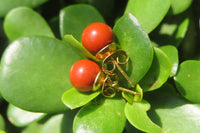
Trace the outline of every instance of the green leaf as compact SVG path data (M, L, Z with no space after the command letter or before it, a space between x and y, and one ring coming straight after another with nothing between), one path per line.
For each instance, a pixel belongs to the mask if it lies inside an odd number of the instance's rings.
M73 133L73 124L74 118L78 111L79 110L68 110L64 112L64 114L61 125L61 133Z
M125 11L126 13L129 12L133 14L139 21L143 29L148 33L150 33L156 27L157 27L162 20L165 16L168 11L168 10L170 7L170 0L129 0Z
M26 7L18 7L20 8L16 8L9 12L5 18L4 25L4 29L7 36L11 41L13 41L21 37L36 35L48 36L49 37L54 37L53 33L50 28L49 26L42 16L41 17L38 13L31 9Z
M97 0L74 0L78 3L82 3L89 4L93 6L98 9L98 10L105 18L110 17L114 16L113 15L113 13L115 6L115 0L99 0L101 1Z
M98 91L90 93L83 93L78 91L77 89L73 88L67 91L63 94L62 99L63 102L68 108L73 109L80 107L88 103L100 94L100 91Z
M187 9L189 8L193 1L194 0L171 0L171 10L173 15L176 15L181 13Z
M6 133L6 132L0 129L0 133Z
M23 129L19 131L16 133L40 133L41 130L44 124L44 122L47 122L45 121L43 122L35 122L31 123L25 127L23 128L21 128ZM13 131L8 131L11 132L16 132L15 130ZM18 129L20 129L19 127Z
M151 91L157 89L165 83L169 77L169 76L171 72L171 63L169 59L165 53L158 48L155 47L154 50L155 51L154 55L154 59L152 63L152 65L148 72L144 77L139 83L144 92L147 91Z
M173 35L175 39L174 40L173 42L172 40L173 45L177 46L177 48L180 44L182 40L185 36L189 25L189 18L188 17L184 19L179 25L176 31Z
M98 61L98 59L94 56L87 50L84 48L82 44L78 41L71 35L64 35L63 41L67 43L68 44L69 44L73 47L79 51L79 53L80 53L87 57L96 61Z
M61 125L63 117L64 114L57 114L59 115L52 116L43 126L40 132L41 133L60 133L61 131Z
M174 78L175 83L178 90L181 94L183 96L187 99L191 101L196 103L200 103L200 90L199 92L200 84L199 85L200 77L200 61L191 60L187 60L187 61L182 62L180 66L177 74Z
M65 34L70 34L75 37L78 41L81 41L81 38L83 30L90 24L96 22L104 22L104 20L103 18L97 10L92 6L84 4L75 4L77 5L72 5L68 6L60 11L60 27L61 37L63 38Z
M74 132L79 133L89 133L87 132L96 133L121 133L125 127L126 119L124 112L124 108L125 104L124 100L120 99L106 99L105 101L101 101L101 103L98 103L98 101L94 101L94 102L89 104L85 106L79 111L74 120L73 129Z
M140 130L131 125L130 122L127 121L125 131L126 129L126 133L145 133Z
M1 82L0 82L0 101L1 101L2 98L2 96L1 96ZM2 66L0 65L0 76L2 71ZM1 102L0 102L1 103Z
M189 12L189 25L187 30L187 34L184 37L183 41L182 41L180 46L181 52L181 53L185 53L181 55L182 59L183 60L194 59L194 56L196 56L198 49L197 51L198 47L198 39L197 39L198 37L196 35L197 31L196 22L195 18L191 18L190 16L194 15L193 14L192 10L191 12ZM185 15L187 13L186 11Z
M73 133L72 130L73 118L74 120L75 115L77 112L77 110L69 110L65 111L65 112L61 114L57 114L53 116L45 122L40 132L41 133Z
M130 93L123 91L122 90L122 95L129 103L133 103L134 101L137 102L142 100L143 98L143 91L141 87L140 87L138 83L135 88L136 92L140 94L138 95L134 95Z
M37 37L28 37L22 38L10 44L4 53L1 64L2 64L1 83L1 90L2 94L7 101L16 106L28 111L35 112L45 112L49 113L62 111L66 109L66 106L62 103L61 98L62 94L67 90L72 87L69 78L69 71L72 65L77 61L84 58L78 54L68 45L64 44L60 41L56 39L45 37Z
M147 112L150 108L150 104L146 101L142 100L144 101L138 102L133 102L132 104L128 103L126 103L125 110L125 114L129 122L135 127L140 130L145 131L143 132L154 133L159 133L161 132L161 128L157 125L151 121L151 120L148 116L146 110Z
M177 48L171 45L168 45L164 46L160 47L160 48L169 58L171 62L172 66L170 77L171 77L175 76L178 68L179 61L178 52Z
M173 45L177 47L179 47L188 30L189 22L189 18L187 14L182 15L184 16L173 16L167 17L167 18L157 29L154 33L153 37L151 38L156 41L157 41L158 44L163 45ZM184 18L181 17L185 16L184 17Z
M26 6L34 8L48 1L49 0L0 0L0 17L2 17L6 15L11 9L21 6Z
M117 43L119 44L121 49L125 51L126 51L130 58L128 65L126 69L128 69L126 71L128 75L134 84L137 84L143 77L146 74L150 67L153 59L153 48L151 47L151 43L149 39L147 34L143 31L137 20L132 14L128 13L129 14L125 14L122 18L121 17L114 27L114 31Z
M199 124L200 118L200 104L192 104L178 95L177 94L176 90L173 86L169 84L166 84L160 89L152 92L147 96L151 99L147 99L152 103L152 108L149 113L150 118L153 120L162 127L162 133L195 133L200 131L200 122Z
M0 130L4 130L5 128L5 122L2 115L0 113Z
M14 125L18 127L22 127L28 125L33 122L36 121L37 121L44 117L47 114L42 113L38 113L26 111L14 106L15 105L9 104L7 111L7 116L10 122Z

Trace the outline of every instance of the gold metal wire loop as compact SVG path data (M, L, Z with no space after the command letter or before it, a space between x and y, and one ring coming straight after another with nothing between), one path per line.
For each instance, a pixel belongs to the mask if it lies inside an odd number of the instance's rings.
M117 50L115 54L117 54L117 55L116 59L117 63L122 65L127 64L129 60L129 56L128 55L125 51L121 50ZM122 58L124 60L125 58L125 61L121 61L120 58Z
M116 95L116 91L114 87L112 85L112 81L108 75L105 79L102 87L102 92L101 90L102 95L106 97L110 97L110 98L115 96Z
M116 50L116 44L114 43L110 43L112 44L107 45L103 48L96 54L96 58L100 59L104 59L105 58L111 54Z
M103 96L108 97L114 97L116 94L117 90L123 91L133 95L140 95L139 93L134 91L130 89L128 89L118 86L118 76L116 71L119 71L128 82L130 84L131 88L133 88L135 87L133 83L129 78L128 76L121 67L121 65L124 65L128 63L129 62L129 58L128 54L124 51L120 49L118 50L116 50L116 45L117 44L113 43L109 45L108 45L99 51L96 55L97 58L99 59L103 59L102 64L102 70L97 76L93 85L93 89L94 91L100 89L101 87L101 92Z
M130 80L128 76L121 67L121 66L118 65L123 65L127 64L129 60L129 56L128 55L125 51L121 50L117 50L115 51L104 59L102 63L102 70L105 74L112 75L113 75L116 68L119 70L119 71L124 77L128 82L133 89L134 85L132 81Z

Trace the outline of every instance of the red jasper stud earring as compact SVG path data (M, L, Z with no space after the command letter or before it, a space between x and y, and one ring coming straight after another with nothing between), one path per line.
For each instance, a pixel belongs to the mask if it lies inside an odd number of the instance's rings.
M121 50L116 50L116 45L114 42L114 35L112 29L107 25L103 23L97 22L98 23L93 23L87 26L83 32L82 35L82 43L85 48L91 53L97 57L95 58L101 59L103 60L102 65L102 73L97 76L93 86L93 90L96 90L100 88L99 86L102 86L102 94L107 97L113 97L116 93L115 89L123 91L128 92L134 95L140 95L140 94L134 91L118 86L118 76L115 72L116 68L124 77L128 82L130 84L131 88L135 88L133 83L129 78L128 76L123 70L120 66L121 65L127 64L129 60L129 57L125 51ZM104 80L102 83L102 79Z
M112 29L106 24L98 22L90 24L86 27L82 34L82 43L85 48L91 53L94 55L96 55L98 51L99 51L107 45L113 42L113 37L114 37Z
M73 64L70 70L69 76L72 84L76 89L82 92L88 92L92 91L94 82L97 76L100 71L100 68L97 63L94 62L90 60L86 59L82 59Z

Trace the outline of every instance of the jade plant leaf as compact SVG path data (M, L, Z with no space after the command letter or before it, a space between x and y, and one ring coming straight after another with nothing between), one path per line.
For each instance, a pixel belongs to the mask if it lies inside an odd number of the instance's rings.
M63 94L62 99L63 102L68 108L73 109L80 107L88 103L95 98L100 94L100 91L98 91L90 93L83 93L78 91L77 89L73 88L69 90L68 90Z
M87 26L92 23L97 22L104 22L104 20L100 13L92 6L84 4L75 4L77 5L72 5L68 6L60 11L60 29L61 37L64 37L64 35L69 34L73 35L78 41L81 41L81 37L82 33L86 26Z
M153 59L153 49L150 41L147 34L143 31L139 23L135 17L132 14L128 13L118 20L118 21L114 27L114 33L116 38L116 42L121 46L119 46L122 50L126 51L130 58L126 71L128 75L134 84L138 83L143 77L146 74L150 67Z
M68 110L64 112L63 113L54 115L47 120L44 124L40 132L41 133L74 133L72 132L73 120L77 112L77 110Z
M176 15L183 12L184 11L189 8L193 1L194 0L171 0L171 8L172 14Z
M11 104L9 104L7 111L7 116L10 122L14 125L18 127L21 127L26 126L35 121L37 121L43 118L46 114L44 113L38 113L26 111L19 108Z
M4 29L6 34L9 39L9 40L13 41L21 37L36 35L48 36L49 37L54 37L54 35L49 26L42 16L41 17L38 13L31 9L27 7L20 7L12 10L6 15L4 23Z
M63 41L67 43L68 44L69 44L73 47L79 51L79 53L80 53L89 58L93 60L97 61L97 58L93 55L87 50L86 50L82 44L83 43L81 43L75 39L72 35L64 35Z
M6 132L0 129L0 133L6 133Z
M171 62L168 57L163 51L158 48L155 47L154 50L154 57L151 68L150 68L148 72L144 77L139 83L144 92L147 91L151 91L157 89L165 83L169 77L169 76L171 72Z
M179 47L188 30L189 24L189 18L187 14L185 14L183 15L187 17L182 18L182 16L172 16L168 17L168 19L164 21L163 22L156 31L157 32L155 35L155 31L153 36L151 36L151 39L156 40L157 43L161 45L173 45L177 47Z
M126 133L144 133L142 131L136 128L132 125L131 125L129 121L127 121L125 129L126 131Z
M161 132L161 128L159 126L152 122L150 118L148 117L147 112L150 108L150 104L146 101L144 100L140 102L133 102L132 104L128 103L126 103L125 110L124 109L125 113L125 114L128 120L133 126L142 131L150 133L159 133Z
M160 47L160 48L169 58L171 62L172 66L170 77L171 77L175 76L178 69L179 59L178 55L178 51L176 47L171 45L168 45L164 46Z
M125 11L126 13L129 12L133 14L139 21L143 29L148 33L155 29L154 28L158 26L167 13L170 7L170 0L135 0L129 0Z
M64 114L59 114L52 116L48 121L47 119L47 123L46 121L42 128L40 132L41 133L60 133L61 131L61 126L59 125L61 125Z
M93 6L98 9L98 10L103 16L107 18L108 17L109 17L113 16L113 12L115 5L115 0L99 0L101 1L97 0L74 0L78 3L82 3L89 4Z
M199 92L200 84L199 85L200 77L200 61L191 60L187 60L187 61L182 62L180 66L176 76L174 78L175 83L178 90L181 94L183 96L187 99L191 101L196 103L200 103L200 90Z
M48 1L49 0L0 0L0 17L2 17L6 15L11 9L21 6L26 6L31 7L33 8L38 6Z
M0 82L0 101L1 101L2 98L2 96L1 96L1 82ZM0 75L1 75L1 71L2 71L2 66L0 65ZM0 102L1 103L1 102Z
M64 112L64 115L62 119L61 128L61 133L73 133L73 124L74 118L78 111L78 109L73 109L75 110L68 110Z
M84 133L89 132L94 133L92 132L99 133L112 133L110 132L117 133L121 133L125 127L126 119L124 112L125 101L122 99L116 99L112 98L114 99L105 99L105 101L101 101L102 99L99 101L90 102L90 103L82 108L75 117L73 127L73 132L80 133Z
M9 132L14 132L19 133L18 132L23 133L40 133L40 132L43 127L44 123L42 122L35 122L31 123L25 127L23 128L21 128L23 129L17 132L16 131L14 130L15 131L11 131Z
M188 101L182 97L180 97L177 93L175 88L170 84L165 84L165 85L161 87L162 88L152 92L148 95L148 101L150 101L152 105L152 109L150 110L149 115L153 121L162 127L162 132L165 133L191 133L199 132L200 130L200 122L199 124L200 118L200 104L192 104Z
M177 47L179 46L182 40L185 36L188 29L189 23L189 18L188 17L184 19L179 25L177 29L173 35L174 41L173 39L171 43Z
M69 71L72 65L77 61L83 58L72 49L70 45L63 44L60 40L47 37L26 37L15 41L11 44L8 47L5 51L1 62L2 66L1 81L1 89L2 95L7 101L16 106L28 111L35 112L59 112L65 110L66 106L62 103L61 98L62 94L69 88L72 88L69 78Z
M126 98L126 101L130 103L137 102L141 101L143 98L143 90L139 85L138 83L135 88L135 90L138 94L139 92L139 95L134 95L130 93L123 91L122 92L122 96L125 100Z
M2 115L0 113L0 130L4 130L5 128L5 122Z

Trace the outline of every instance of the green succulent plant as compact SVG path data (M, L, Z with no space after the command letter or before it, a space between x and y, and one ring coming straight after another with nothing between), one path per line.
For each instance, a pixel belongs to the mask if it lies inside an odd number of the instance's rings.
M57 2L43 0L29 1L24 0L8 1L0 0L0 16L1 18L0 37L7 41L0 42L1 53L0 78L0 133L9 132L24 133L28 132L33 133L72 133L84 133L88 132L97 133L131 133L136 132L161 133L181 133L185 132L190 133L195 133L200 131L200 82L200 68L198 39L199 33L199 20L200 16L198 7L200 4L199 0L183 0L137 0L101 2L97 0L76 0L68 2L61 0ZM104 97L101 93L101 89L87 93L81 92L74 88L70 82L69 73L71 66L77 61L83 59L89 59L94 61L101 65L102 61L98 59L83 47L81 40L83 30L90 24L96 22L106 23L111 26L114 34L114 39L118 49L125 51L129 58L128 64L121 66L135 87L131 88L128 82L120 79L119 84L129 89L133 89L139 93L140 97L135 97L125 92L118 92L114 97L110 98ZM53 11L58 11L56 15L49 10L51 5ZM45 15L45 11L51 13L55 16ZM118 78L123 77L118 72ZM8 44L5 49L4 43ZM55 2L60 4L54 6Z

